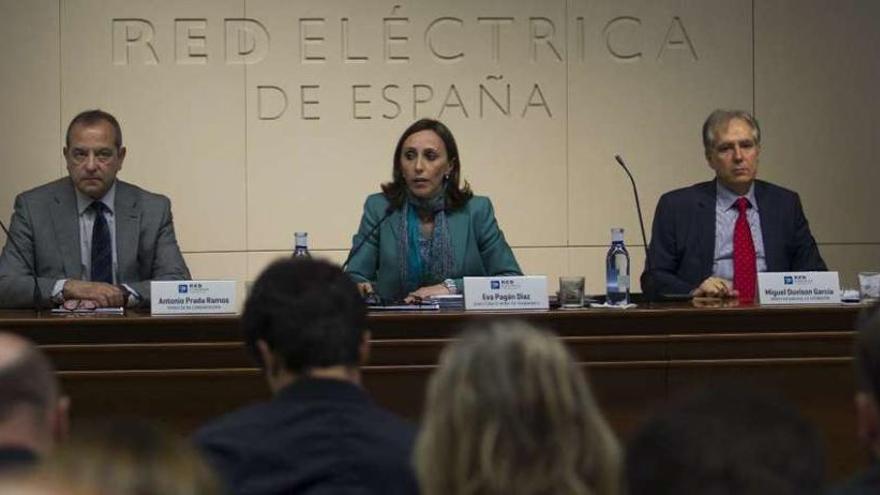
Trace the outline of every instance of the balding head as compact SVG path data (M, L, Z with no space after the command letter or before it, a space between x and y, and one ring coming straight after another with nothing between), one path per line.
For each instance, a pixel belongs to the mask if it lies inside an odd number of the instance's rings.
M37 452L44 452L50 448L54 439L66 428L66 401L60 400L58 386L53 367L45 355L30 342L14 334L0 333L0 445L14 445L31 449Z
M58 392L53 368L46 357L31 343L16 335L0 333L0 423L21 406L29 406L40 415L56 401Z

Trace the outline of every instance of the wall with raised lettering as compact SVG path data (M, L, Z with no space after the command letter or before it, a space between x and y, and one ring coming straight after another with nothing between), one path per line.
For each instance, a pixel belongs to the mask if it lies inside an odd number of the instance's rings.
M61 150L67 121L82 109L100 107L120 117L128 153L120 178L172 197L179 240L195 277L252 280L271 259L290 254L294 230L308 230L314 255L342 261L357 227L364 198L390 178L392 152L398 136L414 119L428 116L446 121L459 141L463 174L476 193L492 197L500 224L526 272L534 274L586 274L589 293L603 291L604 256L612 225L625 227L637 278L644 260L629 181L612 156L622 154L638 180L648 230L657 199L665 191L710 178L699 135L703 118L716 107L752 109L762 122L764 141L760 176L800 192L811 226L832 269L840 270L845 285L853 285L856 271L880 268L880 237L870 205L878 183L878 103L872 92L880 85L878 3L858 1L784 0L556 0L348 1L216 0L118 2L109 0L0 1L0 114L0 216L8 220L16 193L65 174Z

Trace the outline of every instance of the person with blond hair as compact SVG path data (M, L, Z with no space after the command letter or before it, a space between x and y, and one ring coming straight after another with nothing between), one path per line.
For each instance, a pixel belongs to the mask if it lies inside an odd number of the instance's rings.
M104 418L97 422L91 422L78 426L70 440L61 445L35 469L0 477L0 493L22 495L219 495L225 493L216 476L191 443L184 437L167 430L160 424L138 419Z
M600 411L581 369L561 342L553 335L523 322L498 322L481 329L472 329L443 352L440 365L430 380L423 423L416 447L415 464L423 495L452 495L615 494L621 493L621 456L618 443Z

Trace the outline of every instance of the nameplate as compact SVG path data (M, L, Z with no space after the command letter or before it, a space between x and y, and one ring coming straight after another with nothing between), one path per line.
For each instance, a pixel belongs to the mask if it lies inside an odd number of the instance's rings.
M227 280L201 280L197 281L151 281L151 315L208 314L227 314L236 313L236 282Z
M839 279L838 272L764 272L758 274L758 291L760 304L828 304L841 302Z
M464 304L466 310L511 310L534 309L549 309L549 305L546 276L503 276L501 277L464 277Z

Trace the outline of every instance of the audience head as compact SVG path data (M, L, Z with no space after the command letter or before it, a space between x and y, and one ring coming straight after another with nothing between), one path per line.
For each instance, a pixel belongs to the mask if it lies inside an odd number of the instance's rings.
M214 475L188 440L174 435L150 423L136 420L110 420L97 424L78 426L70 441L64 444L33 474L33 478L49 486L53 484L66 486L73 493L86 493L124 495L212 495L221 493L220 487Z
M425 199L436 194L436 188L445 190L446 209L455 209L465 204L473 196L466 181L461 187L461 162L456 142L449 128L440 121L425 118L417 121L408 127L400 137L395 148L393 160L392 181L381 186L385 195L395 208L401 207L408 194ZM412 180L412 166L420 157L426 170L418 176L426 181L417 185Z
M538 330L523 322L498 322L481 329L470 330L443 352L439 367L430 380L422 428L416 447L416 468L424 495L456 494L619 494L621 476L619 447L600 411L581 370L562 343L551 334Z
M856 326L855 349L855 360L857 393L855 398L858 420L858 432L861 439L871 450L876 457L880 457L880 304L876 304L861 313Z
M822 493L824 465L821 443L815 430L791 405L775 397L757 391L716 386L676 400L665 410L645 424L630 443L626 461L628 487L630 495L699 494L724 495L746 494L757 495L801 495Z
M74 486L61 480L50 479L41 472L24 471L14 473L0 477L0 493L6 494L23 495L107 495L94 489L83 487Z
M39 455L47 453L59 438L64 437L67 431L67 419L68 399L61 397L53 367L43 353L31 343L19 336L7 333L0 333L0 446L23 448Z
M338 267L325 261L297 258L276 261L263 271L254 284L245 305L242 320L247 346L266 372L273 390L277 390L272 377L289 374L296 376L313 374L314 370L341 367L355 371L367 356L366 308L354 282Z

